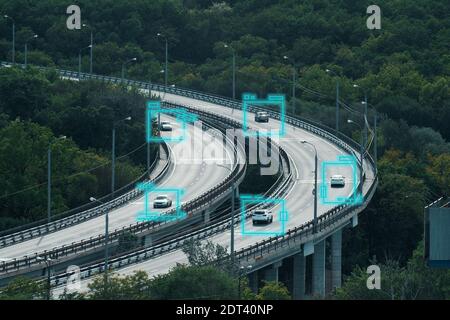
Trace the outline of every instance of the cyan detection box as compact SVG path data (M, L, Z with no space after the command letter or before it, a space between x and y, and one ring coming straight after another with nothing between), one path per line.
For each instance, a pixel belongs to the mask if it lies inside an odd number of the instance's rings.
M160 188L152 183L149 182L145 183L138 183L137 188L144 191L144 210L139 212L138 211L137 220L138 222L159 221L173 221L183 219L186 217L186 213L181 210L181 198L184 193L184 190L176 188ZM154 193L174 195L174 199L173 203L176 205L166 209L171 211L175 208L175 212L163 214L165 212L151 211L150 195L152 192Z
M285 114L286 110L285 103L285 96L282 94L268 94L266 99L258 99L256 95L251 93L244 93L242 97L243 123L243 128L242 128L244 136L267 136L280 138L285 135ZM248 125L248 115L250 106L254 106L261 107L262 111L266 111L268 112L273 111L270 107L275 107L278 111L280 115L279 122L280 120L280 127L275 130L261 130L255 131L250 129Z
M286 202L284 199L274 198L266 198L262 196L256 195L240 195L241 227L241 231L242 235L249 236L283 236L286 232L286 224L288 220L288 213L286 209ZM276 215L278 221L280 226L278 230L263 231L247 230L245 225L246 208L250 205L271 205L270 207L280 206L276 214L273 212L274 216Z
M188 112L183 108L161 108L160 101L148 101L146 111L146 140L148 143L173 142L180 142L186 140L187 128L187 123L191 123L197 121L197 116ZM153 119L157 119L162 114L167 114L176 118L176 121L180 124L181 130L181 134L177 136L166 137L158 136L153 135Z
M336 161L323 161L321 168L321 178L322 182L320 185L320 200L322 204L336 205L347 204L352 205L356 205L362 203L362 195L358 193L357 186L359 182L358 175L358 164L355 157L352 155L345 155L343 156L338 156ZM327 183L327 175L326 173L328 169L336 168L337 167L347 167L351 168L352 172L352 190L350 196L338 196L332 199L329 195L329 187Z

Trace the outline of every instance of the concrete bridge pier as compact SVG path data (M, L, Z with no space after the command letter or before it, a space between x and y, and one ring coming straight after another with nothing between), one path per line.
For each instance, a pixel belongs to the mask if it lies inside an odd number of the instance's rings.
M313 296L321 296L321 297L325 296L325 252L326 254L325 245L325 239L315 244L314 247L313 261L312 290Z
M257 294L258 292L258 280L259 282L258 275L258 270L255 271L248 274L249 283L249 286L253 293Z
M306 267L304 251L293 256L293 287L292 298L295 300L301 300L305 298L305 291Z
M204 220L204 224L207 225L209 224L210 220L210 213L211 213L210 209L206 209L202 212L203 214Z
M279 278L279 269L282 265L282 260L271 265L265 270L264 277L266 281L278 282Z
M331 286L332 290L334 290L341 287L342 283L342 229L341 229L332 234L331 239Z

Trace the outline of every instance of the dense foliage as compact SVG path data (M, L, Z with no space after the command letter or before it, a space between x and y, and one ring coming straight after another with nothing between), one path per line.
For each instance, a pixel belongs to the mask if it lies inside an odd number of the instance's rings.
M48 150L52 151L52 212L55 214L86 203L91 196L98 198L110 192L111 163L110 148L113 122L131 115L132 121L123 122L117 126L116 159L116 190L133 181L143 174L146 162L146 152L144 134L144 97L134 92L125 92L120 88L93 82L76 83L60 80L52 73L43 74L34 69L24 70L13 68L0 70L0 156L0 178L2 182L0 189L0 230L37 220L46 216L47 200L47 172ZM58 139L65 135L68 139Z

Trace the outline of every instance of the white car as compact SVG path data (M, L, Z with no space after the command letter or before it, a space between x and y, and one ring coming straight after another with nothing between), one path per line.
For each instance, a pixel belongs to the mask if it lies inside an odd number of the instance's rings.
M252 221L253 225L255 225L259 223L272 223L273 221L273 216L271 211L267 210L255 210L252 215Z
M332 175L330 183L331 187L341 187L345 186L345 177L341 175Z
M155 199L153 203L153 207L156 208L166 208L171 207L172 203L172 200L166 195L158 195Z
M260 111L255 114L255 121L258 122L269 122L269 116L267 112L263 111Z
M163 131L172 131L172 126L170 122L165 121L160 123L160 130Z

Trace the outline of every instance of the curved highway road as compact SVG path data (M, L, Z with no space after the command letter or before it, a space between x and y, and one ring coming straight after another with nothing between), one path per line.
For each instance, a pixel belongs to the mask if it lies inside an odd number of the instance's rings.
M192 140L203 139L203 144L214 143L214 137L207 131L196 130L190 123L187 127L186 141L175 143L167 143L172 152L173 169L158 183L158 187L175 188L183 189L184 193L181 202L185 202L198 196L210 189L225 179L229 174L229 170L212 161L208 161L197 163L192 162L183 151ZM8 259L17 258L69 244L78 241L103 234L105 227L105 219L102 215L76 225L33 239L0 249L0 259ZM109 231L136 223L137 213L144 209L143 197L140 197L121 207L111 211L109 215ZM173 132L162 132L162 135L171 135L175 137L179 135L180 127L178 123L166 115L161 115L161 121L170 121L173 126ZM226 163L230 163L233 150L223 150L223 155L228 159ZM158 194L151 192L151 200ZM218 144L216 148L223 148L222 144Z
M319 162L319 173L322 161L335 161L339 155L346 155L346 152L328 141L304 130L286 124L286 135L278 141L294 162L294 183L289 191L285 196L288 219L286 226L286 230L300 225L313 219L313 207L314 197L312 192L314 180L314 149L310 146L299 142L305 140L315 145L317 150ZM187 263L187 256L180 250L175 250L152 259L116 270L120 274L130 274L138 270L142 270L148 272L150 276L166 273L178 263ZM172 94L164 94L164 101L195 107L240 121L242 121L242 111L232 109L219 105ZM346 178L345 188L328 188L331 199L337 196L348 196L351 192L353 185L351 170L345 167L334 167L327 172L327 181L332 174L343 174ZM247 247L268 236L242 235L239 224L235 228L235 251ZM247 117L249 128L267 130L278 128L280 124L278 120L270 119L269 123L258 123L254 121L253 113L249 113ZM274 213L274 223L267 225L253 227L250 219L245 222L245 230L270 231L278 231L280 224ZM224 246L229 246L230 240L230 230L208 237L207 239ZM368 162L364 161L364 166L366 170L366 179L362 189L365 194L374 179L374 175ZM318 204L318 216L331 209L332 205L321 204L319 199ZM92 279L88 278L82 281L82 289L83 291ZM55 293L60 292L60 288L56 288ZM276 207L272 210L276 214ZM321 183L320 174L318 178Z

